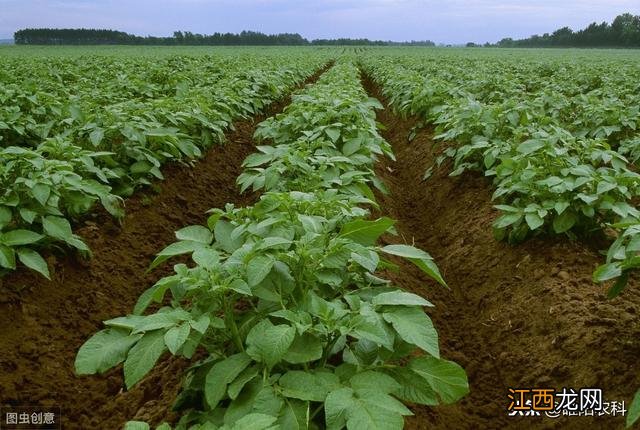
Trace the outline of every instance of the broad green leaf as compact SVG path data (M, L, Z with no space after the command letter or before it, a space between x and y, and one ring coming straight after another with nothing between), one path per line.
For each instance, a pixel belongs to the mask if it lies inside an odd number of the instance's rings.
M265 363L270 369L285 356L295 337L295 328L287 325L273 325L269 320L263 320L251 329L246 338L247 347L246 351L254 360Z
M78 375L85 375L102 373L115 366L125 360L126 355L129 350L143 335L130 335L128 330L116 328L107 328L95 334L82 345L78 351L75 361L75 370Z
M610 263L604 264L600 266L595 270L593 274L593 278L594 282L603 282L611 279L616 278L622 275L622 271L620 267L620 263L614 262L616 263Z
M255 286L262 282L270 272L273 267L275 261L274 261L273 257L266 255L258 255L250 260L247 266L247 277L248 285L251 287Z
M545 146L544 145L544 142L540 140L532 139L524 142L520 144L517 148L518 152L525 155L530 154Z
M518 212L519 213L509 213L502 215L494 221L493 226L499 229L505 228L519 221L522 217L522 213Z
M392 325L402 339L407 342L417 346L435 357L439 357L438 336L431 320L419 307L398 307L383 313L384 319Z
M207 403L211 409L215 409L218 403L223 399L227 389L227 385L233 381L251 362L251 358L247 354L243 352L228 357L216 363L207 373L204 390Z
M289 363L296 364L308 363L319 359L322 357L323 349L322 341L316 337L308 333L301 335L297 335L283 359Z
M575 224L577 220L577 216L572 212L574 211L566 210L559 215L554 219L553 224L554 231L557 233L562 233L567 231L572 228Z
M302 430L308 430L309 428L310 410L308 402L301 401L294 399L286 398L284 404L283 411L278 421L281 429Z
M324 406L325 412L325 418L327 430L341 430L346 424L348 416L348 411L352 408L354 401L353 394L353 390L349 388L340 388L330 392L326 397Z
M171 353L175 355L185 342L189 336L190 330L190 324L182 324L168 330L164 336L165 344Z
M351 388L357 392L370 390L373 391L377 391L383 393L390 393L399 389L400 387L398 383L390 376L386 374L374 371L365 371L356 374L349 381Z
M373 298L372 303L375 305L394 305L417 306L424 306L433 307L433 304L418 295L398 290L379 294Z
M191 241L201 243L207 245L211 243L213 239L213 235L209 229L203 226L198 225L194 225L183 228L179 230L175 233L177 239L183 241Z
M423 356L412 360L408 365L411 370L427 380L427 381L442 400L443 403L454 403L466 395L469 391L467 377L464 370L457 364L453 362L429 356Z
M72 239L73 234L70 223L67 219L60 217L51 216L47 216L43 218L42 224L44 232L50 236L61 240L67 242Z
M203 248L204 246L202 243L190 241L180 241L171 244L165 248L161 251L150 265L150 270L156 267L165 261L174 256L190 253L194 252L195 250Z
M373 246L381 235L387 231L394 225L395 221L389 218L384 217L374 221L370 221L359 219L348 223L343 226L340 233L341 237L346 237L364 246Z
M124 364L124 374L126 387L130 388L142 379L152 368L165 350L164 335L163 329L145 333L144 335L129 352Z
M442 277L437 266L433 261L432 257L426 252L412 246L406 245L388 245L380 249L385 253L395 255L409 259L412 262L424 272L443 286L446 286L446 283Z
M227 393L231 399L236 399L243 388L248 383L252 380L258 375L259 371L258 366L252 366L252 367L245 369L242 373L237 376L235 380L229 384Z
M215 240L218 245L224 250L230 253L232 253L242 245L242 238L231 239L231 234L235 227L230 223L224 220L219 219L215 224L214 231Z
M626 421L626 428L631 427L640 417L640 389L635 394L630 406L629 407L628 413Z
M36 199L41 205L45 206L47 201L49 198L51 192L51 188L47 185L43 184L36 184L31 190L31 191Z
M439 403L436 393L426 379L421 377L408 368L398 367L391 372L394 378L398 383L400 388L393 393L395 395L399 398L407 402L433 406Z
M104 137L104 130L100 128L95 128L89 135L90 140L93 145L97 147L102 141Z
M315 373L293 370L284 374L280 379L278 383L282 390L282 394L286 397L307 401L323 402L327 396L328 392L340 387L341 385L338 377L332 373L326 372L319 372Z
M150 427L148 423L139 421L129 421L124 425L124 430L150 430Z
M46 278L50 280L50 275L47 263L46 262L39 253L35 251L28 248L18 248L17 252L19 260L27 267L41 274Z
M536 213L529 213L525 215L525 219L527 223L527 224L531 230L535 230L536 229L544 224L544 220Z
M13 247L14 246L26 245L35 243L44 238L44 236L35 232L28 230L20 229L9 231L0 235L0 243Z
M0 243L0 267L14 270L16 268L15 251L11 248Z
M233 426L231 430L266 430L271 429L277 418L273 416L263 414L255 413L247 415L237 421Z

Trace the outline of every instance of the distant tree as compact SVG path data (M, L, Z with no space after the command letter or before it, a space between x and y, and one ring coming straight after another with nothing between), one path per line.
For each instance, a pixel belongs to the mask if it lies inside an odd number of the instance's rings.
M14 37L15 44L64 45L89 45L112 44L148 45L289 45L399 45L435 46L434 42L428 41L396 42L378 40L341 38L337 39L318 39L310 42L297 33L285 33L269 35L260 32L244 31L238 34L216 32L210 35L197 34L187 31L175 31L171 37L137 36L118 31L94 29L58 29L41 28L37 29L25 29L15 32Z
M590 24L585 28L574 32L568 27L563 27L550 34L546 33L541 36L535 35L525 39L515 40L507 38L501 40L495 45L501 47L627 47L640 48L640 16L625 13L616 17L611 24L604 22L598 24L594 22Z

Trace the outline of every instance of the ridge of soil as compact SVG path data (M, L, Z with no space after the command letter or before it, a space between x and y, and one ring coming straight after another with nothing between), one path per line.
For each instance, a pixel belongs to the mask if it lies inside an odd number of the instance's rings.
M212 148L191 166L175 163L163 167L164 180L156 185L156 194L145 189L126 200L126 215L120 224L103 211L99 211L74 230L89 246L94 257L84 262L72 255L47 256L52 276L51 282L28 270L19 270L0 279L0 327L0 405L59 406L62 411L62 429L120 429L127 420L138 419L158 423L175 418L169 410L180 387L183 371L188 364L186 360L166 356L147 377L129 391L124 391L121 365L100 376L77 377L74 372L74 360L78 349L91 335L103 328L102 321L129 313L140 294L160 278L172 271L169 264L145 274L155 254L175 240L174 231L187 225L206 223L206 210L227 204L248 205L256 201L256 195L241 195L234 181L242 171L241 162L256 149L252 139L257 123L280 112L290 103L291 95L270 105L265 113L250 119L234 122L234 129L226 133L226 143ZM312 83L333 64L329 63L297 88Z
M391 192L378 198L383 212L397 220L398 237L384 237L386 241L412 243L432 254L451 290L441 287L409 263L399 261L401 272L386 274L398 286L424 296L434 304L428 311L439 333L442 356L463 366L468 374L471 392L457 404L433 407L413 406L414 415L406 420L408 429L557 429L607 429L624 427L624 417L507 417L508 388L602 388L604 400L625 401L627 409L640 383L640 375L636 364L640 351L640 289L637 281L632 281L623 294L614 300L606 299L606 287L592 283L591 273L603 258L586 245L560 237L530 240L516 247L494 240L490 225L498 213L492 206L490 182L478 173L467 172L457 177L450 177L451 165L444 164L425 182L422 177L444 148L433 140L432 129L421 129L411 142L409 136L417 122L415 118L403 119L391 112L380 89L365 75L362 82L369 94L383 102L385 109L378 112L378 121L384 125L383 136L393 147L397 161L380 161L377 171Z

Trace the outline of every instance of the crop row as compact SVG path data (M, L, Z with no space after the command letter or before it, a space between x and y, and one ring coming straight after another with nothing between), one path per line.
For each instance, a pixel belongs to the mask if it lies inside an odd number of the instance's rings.
M391 218L372 219L369 209L377 206L371 187L382 187L372 168L379 156L392 156L388 143L378 134L374 110L382 106L363 91L357 66L343 59L311 86L296 95L284 112L259 124L256 137L266 143L244 161L245 171L238 179L240 187L263 191L255 206L212 209L207 226L189 226L176 232L177 241L162 250L152 264L152 268L177 255L190 254L191 263L174 265L174 275L163 278L141 296L132 315L105 321L107 328L94 335L80 348L75 363L77 374L101 373L124 361L125 384L130 388L144 377L164 353L199 359L189 370L175 407L184 412L176 429L342 429L403 428L403 416L412 414L401 401L430 405L455 402L469 391L465 373L458 365L440 358L437 333L423 307L432 305L422 297L397 289L379 275L379 269L398 269L388 256L408 258L438 283L446 285L429 254L409 245L375 245L380 235L394 232ZM149 429L147 423L129 422L129 429ZM157 428L170 429L168 423Z
M90 251L79 236L73 234L70 222L100 204L115 217L123 216L123 197L130 195L135 187L163 178L159 167L169 160L193 160L214 144L222 142L225 130L232 126L232 121L254 115L285 94L321 66L322 56L297 57L293 58L248 56L240 60L232 61L207 57L170 57L157 65L150 60L92 58L79 60L58 59L47 66L40 59L7 64L24 81L0 81L0 248L0 271L16 269L16 260L48 277L48 267L38 251L53 245L67 245L86 253ZM132 78L132 73L118 72L129 65L135 73L146 66L146 81Z
M640 176L637 172L640 143L640 99L635 66L621 61L613 71L609 63L568 62L549 59L545 61L524 61L520 58L498 59L432 59L406 57L372 56L363 60L365 68L381 87L395 109L407 115L417 115L421 120L435 125L436 138L449 143L437 163L453 158L452 176L469 169L479 170L493 179L495 190L493 197L501 214L493 224L496 238L517 242L531 235L543 233L566 234L570 237L585 236L613 231L617 239L608 252L607 262L594 272L596 282L619 278L609 294L616 295L626 284L629 271L640 266L639 212L634 203L640 194Z

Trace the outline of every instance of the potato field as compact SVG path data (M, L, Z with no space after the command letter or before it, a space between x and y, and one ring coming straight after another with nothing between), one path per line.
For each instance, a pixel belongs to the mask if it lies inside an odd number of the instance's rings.
M0 407L58 408L62 429L190 430L549 429L622 429L635 423L640 412L640 319L640 51L616 50L385 47L367 48L316 47L220 48L136 47L6 47L0 54ZM580 414L568 402L568 395L598 389L603 408L589 407L580 393ZM514 397L533 393L531 405Z

